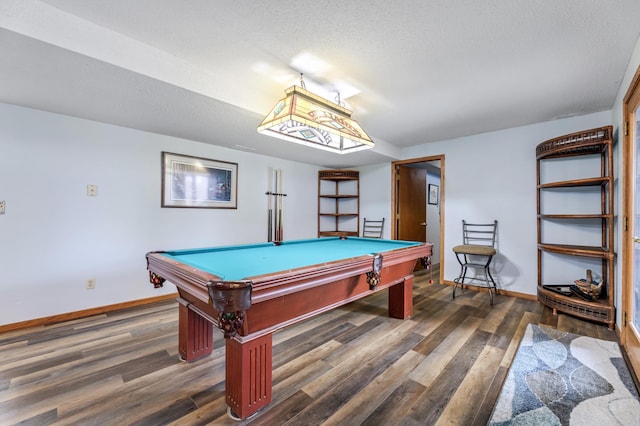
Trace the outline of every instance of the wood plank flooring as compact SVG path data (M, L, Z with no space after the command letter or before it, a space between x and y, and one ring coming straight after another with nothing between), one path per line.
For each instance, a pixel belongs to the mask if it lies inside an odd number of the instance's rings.
M273 402L250 419L238 423L227 417L224 399L224 340L216 330L213 355L190 365L179 360L177 354L177 302L165 302L57 324L0 334L0 425L209 425L430 425L435 424L486 425L524 329L528 323L544 324L567 331L608 340L617 340L616 333L602 326L564 315L557 315L533 301L498 295L492 307L486 293L465 289L453 300L451 286L428 283L429 275L422 273L414 280L414 315L407 321L387 317L387 292L382 292L276 332L273 338Z

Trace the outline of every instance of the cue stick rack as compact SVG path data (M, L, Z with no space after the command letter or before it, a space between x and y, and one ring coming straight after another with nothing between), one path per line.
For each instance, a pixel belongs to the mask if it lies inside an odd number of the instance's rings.
M268 242L275 242L277 243L283 241L284 236L283 219L283 198L287 195L283 191L283 173L281 169L275 169L269 166L268 175L268 188L266 194L268 197Z

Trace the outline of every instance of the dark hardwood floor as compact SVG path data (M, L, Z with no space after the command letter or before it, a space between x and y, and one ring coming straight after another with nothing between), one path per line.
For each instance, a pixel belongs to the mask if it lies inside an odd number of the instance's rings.
M533 301L498 295L491 307L487 294L466 289L452 299L450 286L428 283L429 274L418 274L414 286L414 315L408 321L388 318L384 291L276 332L273 341L273 401L268 407L242 423L227 418L224 397L224 340L216 330L214 355L189 365L177 357L177 303L165 302L52 325L0 334L0 424L50 425L202 425L206 424L295 425L428 425L434 424L483 425L487 423L520 339L528 323L545 324L562 330L608 340L617 340L616 334L605 327L564 315L553 316L550 310Z

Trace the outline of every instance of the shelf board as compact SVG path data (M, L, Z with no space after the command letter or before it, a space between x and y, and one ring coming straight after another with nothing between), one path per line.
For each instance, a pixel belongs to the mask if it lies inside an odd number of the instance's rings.
M602 247L594 246L573 245L561 244L556 244L538 243L538 249L543 251L561 254L588 257L601 258L605 259L613 256L613 252Z
M359 180L359 172L354 170L320 170L319 173L319 179L322 180L336 181L349 180Z
M359 178L357 177L320 177L320 180L333 181L348 181L359 180Z
M319 195L320 198L328 198L335 199L346 198L344 199L350 198L348 199L358 198L358 195L343 195L336 194L332 195Z
M319 213L320 216L328 216L341 217L354 216L358 216L358 213Z
M572 283L565 284L544 284L539 286L538 289L547 292L555 297L561 298L567 300L567 299L575 302L579 302L582 304L590 306L595 305L608 306L608 300L605 298L601 298L591 301L584 299L576 294L566 295L555 292L554 291L544 287L545 286L554 286L561 287L559 286L568 287L574 284Z
M609 219L609 220L613 218L613 214L539 214L538 217L542 219Z
M612 181L612 177L597 177L578 179L564 181L552 182L537 185L537 188L541 189L558 188L570 188L577 187L596 186L600 186L608 184Z
M320 231L318 236L358 236L358 232L354 231Z
M557 145L559 146L552 147L549 145L536 147L538 152L537 159L549 159L563 157L582 155L599 154L605 149L603 144L610 143L610 140L595 140L593 141L570 143L564 146Z

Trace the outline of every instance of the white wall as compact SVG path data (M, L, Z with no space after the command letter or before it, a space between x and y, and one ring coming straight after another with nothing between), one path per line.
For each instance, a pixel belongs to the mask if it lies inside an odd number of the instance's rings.
M390 201L391 193L391 162L385 164L362 167L358 168L360 175L360 226L362 229L362 222L365 217L370 219L377 220L385 218L385 222L383 232L383 238L389 239L391 236L391 213L392 213Z
M536 176L535 148L540 142L567 133L611 124L611 111L600 113L438 142L420 145L403 150L403 158L406 159L445 154L445 214L444 251L441 255L441 267L444 263L444 278L452 281L460 270L451 248L461 242L461 219L479 222L498 220L498 254L494 260L495 274L500 289L527 294L536 294L537 277Z
M218 147L200 143L0 103L0 200L6 201L6 214L0 216L0 292L3 297L3 306L0 310L0 325L176 292L175 286L168 284L162 289L152 289L146 272L145 253L149 251L267 241L267 213L266 180L269 167L282 168L285 177L284 226L286 239L313 238L317 236L317 167ZM233 210L160 208L161 151L166 151L238 163L238 208ZM86 184L98 185L98 197L87 197ZM86 290L85 284L88 278L96 278L96 290Z

